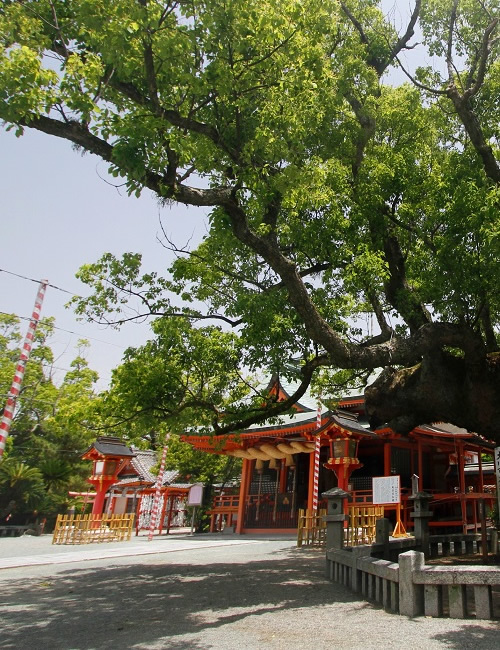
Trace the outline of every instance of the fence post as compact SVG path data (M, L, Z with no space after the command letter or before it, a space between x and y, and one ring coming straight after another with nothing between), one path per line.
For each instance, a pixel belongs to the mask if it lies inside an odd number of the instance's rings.
M385 560L390 560L390 541L389 543L390 533L392 528L390 520L386 518L376 520L376 540L375 540L377 544L383 544L383 556Z
M413 577L414 572L423 570L425 561L424 554L416 551L409 551L399 555L399 611L400 615L413 617L424 613L424 585L414 584Z
M414 511L409 515L414 521L414 534L418 545L427 558L430 556L429 523L429 521L433 514L429 509L429 502L433 496L425 492L419 492L408 499L414 501Z

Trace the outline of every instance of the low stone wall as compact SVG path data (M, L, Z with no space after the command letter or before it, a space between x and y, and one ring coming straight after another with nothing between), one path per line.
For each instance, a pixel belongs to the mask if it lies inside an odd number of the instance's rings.
M455 618L474 616L479 619L491 619L500 617L500 567L474 566L430 566L425 564L425 557L476 552L487 551L498 554L498 532L492 529L482 534L446 535L433 536L420 524L421 538L415 537L388 539L389 522L385 519L377 522L378 543L368 546L344 548L343 534L345 517L343 504L348 494L336 488L322 495L328 499L326 546L326 572L329 579L344 585L368 599L377 602L388 611L412 617L422 615L437 617L448 616Z
M479 619L495 619L494 596L498 599L498 614L500 614L500 567L468 566L450 567L425 565L425 555L418 551L407 551L399 554L398 563L372 557L370 553L370 546L327 551L327 576L330 580L341 583L370 600L374 600L388 611L412 617L421 615L437 617L448 616L455 618L474 616Z

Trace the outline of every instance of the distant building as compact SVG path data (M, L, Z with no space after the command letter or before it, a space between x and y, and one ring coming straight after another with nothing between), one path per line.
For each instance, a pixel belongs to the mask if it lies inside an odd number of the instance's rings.
M113 514L136 513L136 531L149 528L157 477L152 470L159 463L156 454L153 450L140 450L129 447L118 437L101 436L82 454L82 459L93 461L92 473L88 480L95 487L96 493L89 498L93 500L92 514L97 515L104 513ZM158 526L160 533L164 527L167 531L172 527L186 525L186 501L192 484L175 482L179 476L177 469L164 472L160 496Z

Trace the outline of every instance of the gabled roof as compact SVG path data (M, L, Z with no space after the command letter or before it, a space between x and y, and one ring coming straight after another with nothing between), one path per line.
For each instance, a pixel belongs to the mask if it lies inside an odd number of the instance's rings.
M131 459L129 468L130 467L136 472L136 476L127 476L116 483L115 486L122 486L140 483L143 484L156 484L157 476L151 469L157 465L158 461L155 451L149 450L142 450L134 449L134 455ZM163 475L162 486L168 486L173 485L173 483L179 475L179 470L166 470Z
M322 414L327 412L328 408L319 400L311 394L309 389L307 389L303 396L295 403L294 410L298 412L310 413L314 412L316 415L319 405ZM267 390L270 392L278 390L278 394L281 394L285 398L291 397L296 391L301 383L298 382L290 381L280 377L273 376L269 382Z
M105 457L133 457L134 453L120 438L112 436L100 436L85 452L82 457L83 458L94 455Z

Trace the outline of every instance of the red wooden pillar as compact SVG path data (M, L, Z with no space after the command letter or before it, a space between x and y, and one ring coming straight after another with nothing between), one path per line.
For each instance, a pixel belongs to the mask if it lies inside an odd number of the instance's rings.
M464 460L464 450L462 441L459 440L457 444L457 455L458 469L460 492L460 498L463 532L466 533L467 531L467 504L465 494L465 483Z
M245 509L252 473L254 461L245 458L243 459L239 498L238 509L238 515L235 532L238 534L242 534L244 526L244 521Z
M391 463L392 457L391 459L392 446L391 442L384 442L384 476L388 477L391 476Z
M96 494L93 505L92 511L92 515L99 515L103 513L104 503L107 491L116 480L102 480L94 483L96 488Z
M176 496L172 495L169 498L169 508L167 526L167 534L169 534L171 525L172 517L175 501L175 497Z
M422 442L419 437L417 441L418 459L418 487L419 491L424 491L423 482L423 459L422 446Z
M349 480L351 472L349 466L343 463L341 463L336 473L338 481L338 486L341 490L348 491Z
M460 492L465 494L465 483L464 460L464 450L462 441L458 441L457 450L458 460L457 458L458 464L459 482Z

